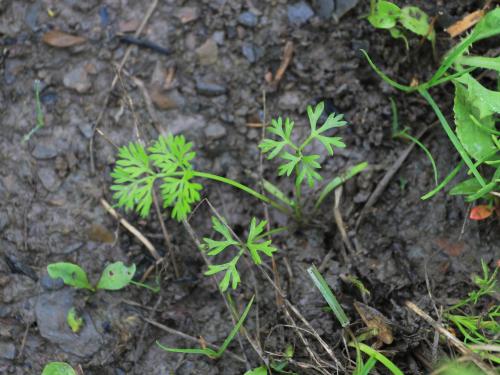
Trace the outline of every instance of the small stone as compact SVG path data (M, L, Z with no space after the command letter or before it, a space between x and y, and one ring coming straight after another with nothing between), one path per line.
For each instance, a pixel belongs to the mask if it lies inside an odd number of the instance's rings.
M223 86L215 83L205 82L206 81L197 80L196 85L196 89L199 94L207 96L217 96L225 94L227 91L226 87Z
M216 42L212 39L207 39L207 41L199 47L197 48L196 52L198 56L199 63L202 65L210 65L216 63L218 59L218 47Z
M176 17L180 19L180 21L184 24L194 21L199 18L199 12L198 8L192 7L181 7L175 14Z
M334 15L338 20L342 17L349 11L357 5L359 0L336 0L335 3L335 10Z
M150 96L153 102L159 109L167 110L185 106L185 100L183 96L176 90L171 90L166 92L156 86L152 88Z
M93 131L92 125L90 123L82 122L78 122L77 125L81 133L82 133L85 138L89 139L92 137Z
M4 342L0 341L0 358L4 359L11 360L15 359L16 355L16 348L14 344L10 342Z
M218 139L223 137L227 134L225 127L222 125L217 123L213 123L209 125L204 129L204 133L207 138L214 139Z
M279 99L279 103L278 101L279 108L286 110L296 110L302 105L303 101L299 92L295 91L286 91Z
M238 18L238 22L243 25L251 28L255 27L258 23L258 19L256 15L250 11L246 11L246 12L241 13L239 17Z
M84 321L84 326L77 336L71 330L66 321L67 312L75 303L75 291L67 288L61 290L40 295L36 303L35 310L36 320L40 335L52 343L57 344L63 351L71 353L81 357L85 357L90 356L99 350L102 344L102 340L101 336L96 330L91 317L86 311L81 314Z
M45 189L51 192L55 192L59 188L60 182L60 181L54 169L52 168L44 167L39 169L37 173L40 180L42 184Z
M212 38L218 45L223 45L225 39L225 35L224 31L217 31L213 33Z
M88 75L87 71L82 67L78 67L66 73L63 79L63 83L66 87L74 90L80 93L88 93L92 86L90 81Z
M312 17L313 17L314 13L310 6L304 1L299 2L294 4L288 5L287 13L289 22L295 25L299 26L305 23Z
M256 62L261 56L261 50L257 48L254 44L249 42L245 42L242 47L242 52L249 62L252 63Z
M44 160L51 159L57 156L58 152L54 147L48 146L38 142L32 152L34 158Z
M314 0L313 5L317 15L322 19L325 20L329 20L332 16L335 7L335 3L334 0Z
M52 290L57 290L61 289L64 285L64 281L60 278L53 279L47 274L40 279L40 283L43 288L49 291Z

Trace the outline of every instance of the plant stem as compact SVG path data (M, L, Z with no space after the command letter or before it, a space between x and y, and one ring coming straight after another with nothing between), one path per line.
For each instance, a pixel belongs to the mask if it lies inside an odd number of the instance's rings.
M193 175L197 177L209 179L228 184L245 192L264 202L269 204L280 211L286 214L290 214L289 210L275 201L244 185L234 180L213 174L204 172L197 171L193 171ZM182 175L184 172L177 172L173 175Z

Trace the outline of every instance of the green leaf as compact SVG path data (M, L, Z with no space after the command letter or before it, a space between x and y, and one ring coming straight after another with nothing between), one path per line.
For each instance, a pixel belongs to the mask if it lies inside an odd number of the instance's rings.
M227 226L223 223L216 217L212 215L212 226L214 230L223 236L224 240L214 240L210 238L204 238L203 240L208 247L207 254L211 256L217 255L223 251L230 246L237 246L239 243L234 239Z
M45 366L43 370L42 375L77 375L75 371L69 364L62 362L50 362Z
M433 29L429 34L430 26L429 19L427 14L419 8L414 6L408 6L402 8L400 13L399 22L407 29L418 35L427 36L427 39L432 40L435 38L435 33Z
M287 163L281 164L278 168L278 175L280 176L285 175L290 176L299 162L301 161L301 157L299 156L293 155L288 152L284 152L283 154L282 152L281 158L288 161Z
M297 178L297 184L301 185L303 181L306 180L308 184L311 188L314 187L315 181L321 181L322 177L316 170L321 168L321 165L316 161L321 156L317 155L308 155L303 157L301 162L299 165L299 170Z
M266 375L268 374L267 369L265 366L260 366L260 367L250 370L247 371L243 374L246 375Z
M457 135L464 148L470 156L477 160L482 160L496 152L497 148L489 133L476 125L470 116L477 116L477 108L474 107L476 100L470 101L467 90L460 84L456 82L455 89L454 111ZM494 129L494 121L492 117L482 117L481 123L485 128Z
M192 142L186 142L185 136L181 135L174 136L171 134L166 137L160 136L156 142L148 149L151 153L151 159L158 168L165 174L169 174L179 169L192 169L191 162L197 154L191 150Z
M343 309L337 300L335 296L325 280L317 268L313 265L307 269L307 271L313 282L316 287L320 292L325 300L331 308L342 327L346 327L350 324L349 320Z
M129 267L125 266L121 261L110 264L106 267L102 273L101 277L97 286L97 289L112 290L118 290L123 288L129 285L135 273L136 269L135 263Z
M394 39L403 39L406 49L409 50L409 44L408 40L403 32L397 27L392 27L394 28L390 28L389 31L391 35Z
M397 5L385 0L379 0L371 10L371 12L367 19L371 23L373 27L380 29L390 29L395 26L401 12L401 9Z
M246 243L246 245L250 253L252 259L256 265L262 264L262 260L258 252L261 252L272 258L272 255L277 249L271 245L272 241L271 240L263 241L258 242L259 235L263 233L265 228L268 222L264 220L259 223L254 216L251 221L248 237Z
M315 131L317 126L317 122L321 116L323 112L324 108L324 102L319 102L314 109L313 109L312 105L307 107L307 112L309 120L311 131L313 132Z
M68 310L67 317L67 322L69 326L74 333L78 333L81 329L83 326L84 322L83 318L79 315L74 307L72 307Z
M178 221L183 221L192 210L192 205L200 200L200 195L199 191L201 191L203 187L199 184L191 181L194 176L192 171L186 170L180 178L171 176L163 177L163 182L160 188L162 195L164 208L172 207L172 211L171 216Z
M457 59L457 63L460 64L470 66L477 68L487 69L494 70L500 73L500 57L472 56L462 56Z
M469 74L465 74L455 80L464 84L468 87L468 102L479 110L478 117L481 119L495 113L500 113L500 92L487 89Z
M118 158L115 168L111 174L114 183L111 187L111 190L115 191L113 198L118 201L118 207L124 207L127 211L134 209L143 217L146 217L149 213L152 202L152 196L151 192L155 178L154 172L149 165L149 157L141 144L137 143L131 143L127 146L119 147Z
M287 118L285 120L285 125L281 117L277 119L272 119L271 124L266 130L270 133L275 135L279 137L279 140L275 140L266 138L259 144L259 148L261 149L264 154L270 152L267 158L272 159L281 154L284 150L286 146L288 146L293 149L297 148L291 139L291 134L294 127L294 122Z
M230 283L233 290L236 289L241 280L238 272L236 266L239 256L234 258L230 262L218 265L209 265L208 270L204 274L208 276L216 274L222 272L226 272L219 284L221 291L224 292L228 289Z
M93 289L88 280L86 272L79 266L75 264L63 262L53 263L48 265L47 268L49 276L54 279L61 278L66 285L72 286L78 288L93 290Z
M449 194L452 195L470 195L475 193L479 190L480 190L482 186L481 185L475 178L471 178L463 181L457 184L450 190Z

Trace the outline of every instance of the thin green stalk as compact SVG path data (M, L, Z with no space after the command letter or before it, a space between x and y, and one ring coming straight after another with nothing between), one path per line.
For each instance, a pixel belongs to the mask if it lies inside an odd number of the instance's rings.
M456 176L464 164L462 160L452 171L438 186L429 192L424 195L419 199L424 200L426 200L432 197L438 193L440 191Z
M371 347L363 343L358 343L356 344L350 343L349 346L354 347L358 346L360 350L369 356L375 359L382 364L394 375L404 375L404 373L389 359L384 355Z
M228 178L209 173L197 171L193 171L193 175L197 177L209 179L228 184L245 192L264 202L269 204L280 211L286 214L290 214L289 210L275 201L256 191L240 183ZM183 175L183 172L177 172L173 175Z
M418 91L424 98L429 103L436 114L442 126L449 138L452 143L461 156L463 160L468 167L481 185L485 187L486 183L465 150L457 137L451 128L439 107L425 88L419 88Z
M39 80L35 80L34 84L35 98L35 106L36 122L36 126L28 133L24 136L21 143L23 143L23 144L29 140L33 134L45 125L44 120L44 118L41 106L40 95L40 86L41 84Z
M431 163L433 169L435 184L437 187L438 183L438 173L436 164L429 150L419 140L403 131L398 134L394 136L399 137L400 137L408 139L413 142L422 149L422 150L427 156Z

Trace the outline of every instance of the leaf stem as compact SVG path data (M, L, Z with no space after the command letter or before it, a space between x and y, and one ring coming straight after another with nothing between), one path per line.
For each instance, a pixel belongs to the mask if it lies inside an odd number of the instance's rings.
M193 175L197 177L209 179L224 183L232 186L243 191L268 204L269 204L280 211L286 214L290 214L289 209L283 206L275 201L260 193L234 180L213 174L204 172L197 171L193 171ZM177 172L173 175L182 175L182 172Z

